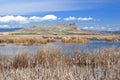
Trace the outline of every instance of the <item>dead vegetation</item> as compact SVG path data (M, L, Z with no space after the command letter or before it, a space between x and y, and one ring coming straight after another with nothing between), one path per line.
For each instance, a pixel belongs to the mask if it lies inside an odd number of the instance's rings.
M58 35L35 35L37 36L33 35L9 35L7 36L0 36L0 43L13 43L19 45L23 45L28 46L36 44L46 44L52 42L56 42L56 39L61 39L61 42L66 43L89 43L90 40L104 40L110 42L116 42L120 40L120 37L118 36L110 35L112 36L97 35L83 35L85 36L81 35L73 35L75 36L71 35L73 36L67 35L68 36Z
M42 36L37 37L33 37L21 36L23 37L17 36L19 37L15 36L10 37L0 38L0 43L14 43L18 45L23 45L27 46L35 44L46 44L47 43L47 39L46 41Z
M119 41L119 37L112 37L104 39L109 42L118 42Z
M33 56L29 55L29 53L22 53L22 51L18 54L12 57L8 58L4 57L5 56L0 56L0 79L3 80L25 80L37 80L35 79L44 80L84 80L104 80L102 79L109 80L119 80L120 78L119 74L120 72L119 68L120 66L120 48L115 48L101 49L97 50L93 53L88 52L82 53L80 51L76 50L73 55L66 55L62 53L60 49L54 48L49 49L51 50L47 50L43 48L43 49L38 50L38 52Z
M88 43L90 41L87 39L78 38L76 37L77 38L66 37L62 37L61 40L61 42L66 43Z

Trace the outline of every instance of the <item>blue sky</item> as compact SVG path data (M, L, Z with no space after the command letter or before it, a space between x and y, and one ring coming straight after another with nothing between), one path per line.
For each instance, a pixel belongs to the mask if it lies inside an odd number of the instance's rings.
M27 27L33 25L39 24L52 25L60 23L64 23L67 24L72 23L76 23L81 29L98 30L120 30L120 0L0 0L0 28L6 28L23 27Z

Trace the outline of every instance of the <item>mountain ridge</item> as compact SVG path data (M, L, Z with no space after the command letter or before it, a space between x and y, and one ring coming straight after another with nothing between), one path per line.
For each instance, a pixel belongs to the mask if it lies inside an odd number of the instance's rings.
M19 30L15 31L16 33L27 34L34 34L49 35L65 35L74 34L78 34L85 33L85 31L83 31L74 23L70 23L72 24L57 24L52 26L46 25L36 25L25 28L23 28Z
M11 32L22 29L20 28L0 28L0 32Z

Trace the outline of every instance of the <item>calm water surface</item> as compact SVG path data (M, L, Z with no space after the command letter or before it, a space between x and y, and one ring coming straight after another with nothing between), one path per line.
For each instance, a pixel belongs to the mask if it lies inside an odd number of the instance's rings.
M46 50L54 47L57 48L58 48L64 52L62 53L70 54L74 52L76 50L80 50L78 51L84 52L89 50L91 52L95 51L96 49L105 48L114 47L118 47L116 48L120 47L120 41L116 42L112 42L100 41L93 40L88 43L86 44L70 43L65 43L67 44L62 43L59 41L58 41L54 43L43 44L37 45L28 46L18 45L20 46L13 44L9 44L1 45L0 48L0 54L3 55L11 56L17 54L21 52L25 52L29 53L28 52L33 55L39 50L37 49L45 48Z

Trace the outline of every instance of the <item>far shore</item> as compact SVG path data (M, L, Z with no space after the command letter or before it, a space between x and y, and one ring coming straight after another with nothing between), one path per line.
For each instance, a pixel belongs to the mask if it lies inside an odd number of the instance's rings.
M5 33L1 33L0 38L0 43L11 43L22 44L26 45L30 46L28 45L39 44L45 44L51 42L56 42L56 39L61 39L61 42L66 43L87 43L91 40L104 40L110 42L118 42L120 40L120 36L118 35L104 35L106 34L102 35L103 34L99 35L30 35L32 34L28 35L29 34L21 35L13 35L8 32L3 32Z

